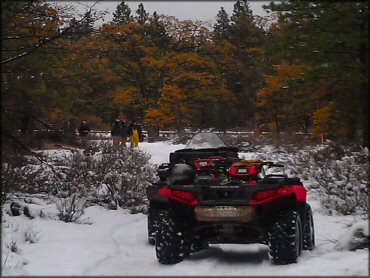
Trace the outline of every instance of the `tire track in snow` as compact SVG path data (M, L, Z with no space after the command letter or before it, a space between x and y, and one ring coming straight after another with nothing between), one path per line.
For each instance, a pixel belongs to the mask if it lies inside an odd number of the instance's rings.
M100 260L91 266L92 267L85 272L85 275L125 275L129 272L130 274L141 273L141 269L137 269L138 261L142 265L146 265L151 263L157 265L154 248L147 242L146 237L147 228L146 223L146 216L141 215L131 215L121 218L124 222L116 227L110 234L110 236L116 247L114 254L111 254ZM133 266L130 270L125 266Z
M125 256L125 254L122 254L120 246L121 245L120 240L120 232L130 226L132 219L131 215L123 210L122 209L123 214L119 214L118 217L114 217L113 219L105 219L105 221L98 224L106 226L106 225L110 225L112 221L119 222L114 224L106 233L107 237L102 238L102 244L106 245L109 240L109 245L114 246L114 249L105 256L94 262L84 271L82 275L96 275L96 269L101 269L99 268L105 269L107 264L116 258ZM113 213L119 213L119 211L113 211ZM109 275L109 268L107 268L107 272Z
M118 243L113 236L114 235L114 231L122 226L122 224L120 224L111 229L109 233L112 236L110 237L115 244L112 245L115 246L115 250L114 250L113 254L111 254L107 255L91 264L91 266L87 267L86 266L86 270L80 275L93 275L94 273L94 268L101 266L99 265L104 265L105 262L112 258L113 258L120 253L119 246L118 248ZM105 244L106 240L107 239L103 239L102 244Z

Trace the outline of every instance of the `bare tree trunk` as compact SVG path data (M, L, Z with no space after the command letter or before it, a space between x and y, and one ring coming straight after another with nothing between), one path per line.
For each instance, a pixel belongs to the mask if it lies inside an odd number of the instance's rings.
M159 131L161 129L157 126L148 126L148 142L154 142L155 138L158 138L159 136Z
M275 114L275 119L276 133L276 138L279 139L280 139L280 128L278 118Z

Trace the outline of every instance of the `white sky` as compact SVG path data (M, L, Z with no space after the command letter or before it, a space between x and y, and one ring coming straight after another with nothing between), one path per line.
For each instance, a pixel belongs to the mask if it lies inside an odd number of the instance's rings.
M223 7L230 16L233 10L233 6L236 1L183 1L169 0L167 1L124 1L129 5L132 14L136 14L139 3L143 3L145 10L151 14L156 10L158 14L162 14L174 16L181 20L189 19L194 20L208 21L213 24L215 22L215 18L221 7ZM121 1L101 1L94 7L98 10L110 12L106 16L104 21L107 22L112 19L112 14L115 10L117 6ZM268 1L250 1L249 3L254 15L266 15L265 11L263 10L262 5L270 3ZM85 1L83 2L63 2L65 3L77 5L81 7L85 5L90 5L94 3L94 1Z

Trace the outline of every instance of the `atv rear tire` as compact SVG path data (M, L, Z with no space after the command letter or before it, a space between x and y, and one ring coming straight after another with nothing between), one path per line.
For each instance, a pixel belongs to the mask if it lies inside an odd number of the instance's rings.
M315 245L314 223L313 221L312 210L309 204L306 204L304 210L304 218L305 220L303 234L303 250L308 250L310 251L314 249Z
M157 216L158 210L150 206L149 205L147 220L148 236L148 240L151 245L154 245L155 243L155 237L157 226Z
M189 253L189 244L187 238L187 227L185 221L180 217L172 215L169 211L165 210L161 210L157 215L158 227L155 240L156 254L158 261L162 264L175 264L182 261Z
M272 225L268 233L268 244L270 249L269 254L270 259L273 264L288 264L297 262L297 257L301 254L302 238L302 233L301 222L300 217L297 211L293 210L289 210L283 212L279 214L276 220Z

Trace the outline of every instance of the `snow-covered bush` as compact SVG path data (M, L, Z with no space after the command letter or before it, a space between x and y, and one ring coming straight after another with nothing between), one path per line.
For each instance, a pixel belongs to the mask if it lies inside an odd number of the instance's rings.
M13 166L7 170L2 169L8 185L20 192L31 193L44 193L56 197L61 219L69 221L69 206L78 198L86 197L86 206L98 203L113 209L119 206L130 209L134 212L147 211L147 202L145 189L155 177L155 167L149 163L150 156L138 149L124 148L115 151L109 142L100 141L99 145L89 146L95 151L49 152L44 163L32 158L28 163L20 166Z
M140 150L128 148L122 148L118 150L114 150L110 144L103 142L100 146L102 150L100 154L95 155L95 159L97 167L93 170L95 180L98 181L94 187L94 196L108 200L124 208L131 208L133 212L140 211L145 211L147 206L147 201L145 189L151 182L155 175L155 168L149 162L150 156Z
M11 195L11 193L17 190L17 186L16 186L19 175L20 176L18 172L20 170L19 169L8 163L2 163L1 178L1 208L8 201Z
M33 243L37 243L39 240L39 232L34 230L32 226L29 225L23 228L24 238L25 242Z
M4 150L3 154L1 184L2 182L2 205L9 200L11 195L13 195L17 192L22 192L34 194L43 192L46 193L50 193L50 191L53 186L49 179L51 174L56 175L58 172L54 170L52 165L49 164L48 158L41 155L35 156L27 155L21 152L19 152Z
M369 175L369 152L367 148L361 148L357 146L346 147L327 142L329 143L318 148L308 147L297 151L293 158L292 165L293 173L300 175L304 180L310 178L316 188L320 191L321 201L322 205L330 211L336 211L345 215L352 214L361 214L368 217L369 201L368 191Z
M1 233L2 237L1 246L1 261L2 273L4 276L4 271L16 268L26 263L25 259L22 256L23 251L23 247L27 244L32 244L38 242L40 238L39 231L34 228L31 224L26 224L20 219L15 218L10 216L6 211L2 211L1 224Z
M55 194L57 197L66 198L74 193L87 197L87 205L93 203L97 203L105 205L110 208L115 208L118 206L125 208L130 208L134 211L145 211L147 202L146 199L145 189L149 184L155 174L154 169L149 163L149 156L139 150L128 148L123 148L118 150L114 150L109 142L102 142L99 146L99 152L85 154L80 152L72 154L71 158L65 158L60 166L62 178L55 177L53 183L58 190Z
M3 160L2 159L1 176L1 187L2 191L1 202L2 207L5 203L5 202L9 200L11 194L22 189L22 185L34 178L34 173L31 173L26 169L27 161L23 155L12 152L8 152L4 151L2 156Z
M35 230L30 224L23 224L20 222L16 221L7 214L3 212L2 217L2 231L4 235L3 240L3 247L7 248L11 252L15 253L19 252L18 244L25 243L31 243L29 244L35 243L39 241L39 231Z
M370 248L370 242L369 225L368 220L362 220L351 225L348 231L339 238L335 247L336 249L341 250L345 250L354 251L358 249Z
M68 223L71 222L75 222L79 220L84 213L84 209L86 208L86 198L79 196L76 192L74 193L73 193L69 196L65 198L55 198L55 200L56 206L59 212L58 215L59 219L63 221Z

